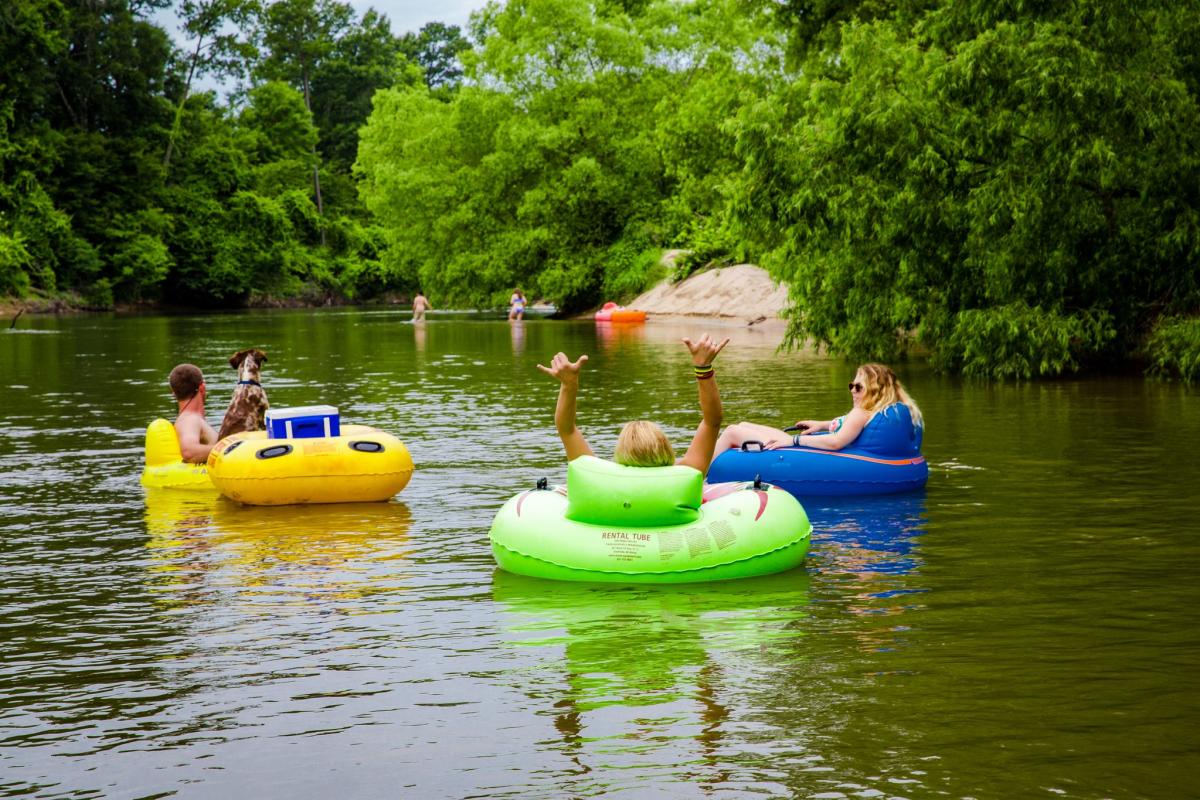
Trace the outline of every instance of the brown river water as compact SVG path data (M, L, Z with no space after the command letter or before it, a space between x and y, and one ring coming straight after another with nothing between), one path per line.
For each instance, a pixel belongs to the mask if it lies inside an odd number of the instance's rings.
M773 333L700 321L621 328L539 320L521 323L442 313L417 326L396 310L308 310L189 316L24 317L0 339L0 684L0 795L55 798L416 797L1178 798L1200 796L1200 521L1200 401L1195 390L1135 376L992 385L938 375L917 361L895 365L927 418L928 490L915 496L806 502L814 541L804 568L768 578L675 587L564 584L497 572L486 534L499 505L543 476L561 483L567 470L552 421L556 384L535 370L558 350L591 355L581 390L580 425L600 455L609 454L622 421L657 419L682 449L697 421L694 381L679 337L707 330L734 338L716 364L727 418L781 424L846 412L854 364L809 353L778 353ZM172 364L190 360L206 370L215 425L236 379L227 356L252 344L270 354L263 381L275 407L332 403L344 419L398 434L418 465L411 483L389 504L251 509L220 498L145 491L139 485L145 424L173 412L164 379Z

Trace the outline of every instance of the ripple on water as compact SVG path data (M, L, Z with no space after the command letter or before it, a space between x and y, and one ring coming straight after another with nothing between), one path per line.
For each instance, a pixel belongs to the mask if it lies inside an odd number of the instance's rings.
M0 338L7 450L0 454L0 620L6 637L0 667L0 795L201 797L360 794L429 797L1026 796L1031 789L1077 797L1175 796L1193 781L1198 635L1187 621L1200 554L1192 532L1200 412L1182 388L1109 379L1015 386L970 385L901 365L930 423L925 450L934 470L926 494L873 500L806 501L815 529L807 567L781 576L707 586L637 587L555 584L495 572L486 534L497 507L542 476L561 484L567 472L552 424L556 386L533 366L558 350L592 355L580 399L579 424L599 453L610 453L622 421L655 418L679 447L695 430L694 384L680 365L677 340L701 323L604 332L590 324L456 322L398 325L399 312L342 310L333 315L291 312L46 321L62 336ZM270 401L279 406L333 402L346 418L397 432L418 463L411 485L392 503L255 510L207 494L145 493L137 483L145 424L172 409L158 375L180 360L197 362L223 392L234 377L224 360L246 340L268 349ZM739 331L721 360L727 418L773 421L845 410L846 364L785 352ZM1119 470L1093 431L1133 428Z

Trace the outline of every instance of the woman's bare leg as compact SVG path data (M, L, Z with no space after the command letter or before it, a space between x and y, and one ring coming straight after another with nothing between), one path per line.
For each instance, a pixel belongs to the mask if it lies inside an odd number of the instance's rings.
M787 446L792 443L792 436L781 430L769 426L746 422L741 422L726 428L719 437L714 450L714 455L718 455L731 448L740 447L745 441L759 441L766 445Z

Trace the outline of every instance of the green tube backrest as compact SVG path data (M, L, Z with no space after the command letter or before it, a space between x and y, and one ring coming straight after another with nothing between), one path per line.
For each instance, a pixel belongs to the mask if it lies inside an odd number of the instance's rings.
M693 468L684 466L644 467L625 466L591 456L580 456L569 463L567 480L568 498L567 519L591 524L636 527L653 527L685 524L698 520L703 488L703 474Z

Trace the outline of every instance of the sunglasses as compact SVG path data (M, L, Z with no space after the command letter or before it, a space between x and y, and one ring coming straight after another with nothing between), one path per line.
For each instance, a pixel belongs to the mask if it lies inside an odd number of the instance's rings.
M863 384L856 382L850 382L848 385L848 389L852 392L860 392L864 391L865 387Z

